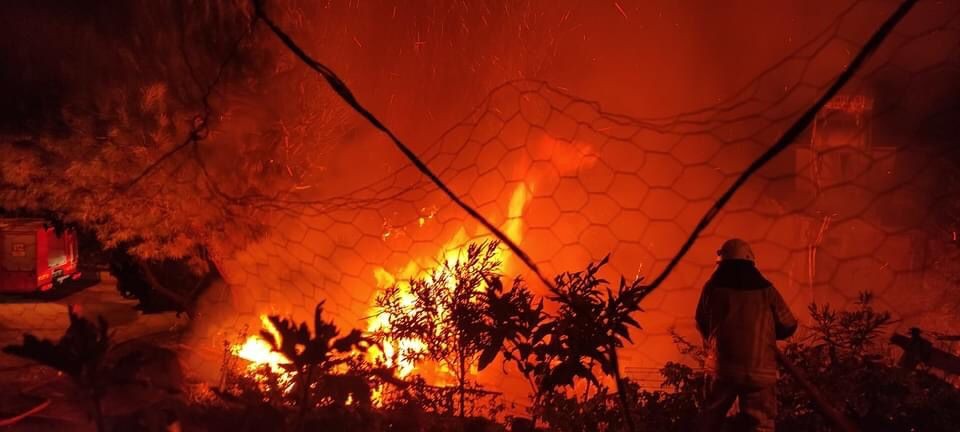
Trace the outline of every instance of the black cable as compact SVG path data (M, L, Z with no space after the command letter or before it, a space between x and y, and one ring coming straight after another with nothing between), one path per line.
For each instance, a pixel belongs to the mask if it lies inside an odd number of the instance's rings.
M850 81L866 60L882 43L902 19L912 8L918 0L905 0L878 28L853 59L844 71L840 73L833 83L819 99L794 122L769 149L759 156L715 202L713 206L706 212L677 253L644 293L644 297L663 282L686 254L701 234L740 187L754 174L767 163L789 146L812 122L820 110Z
M554 284L540 270L533 260L513 241L476 210L467 204L459 197L405 144L385 125L359 102L344 82L327 66L314 59L301 48L293 39L268 17L263 8L262 0L252 0L255 12L255 16L263 21L286 47L292 51L297 57L309 67L320 74L337 94L353 109L367 120L373 126L388 136L394 144L411 162L421 173L427 177L449 198L474 219L480 223L513 252L526 266L532 270L547 287L553 288Z
M864 63L876 50L902 19L916 4L917 0L905 0L878 28L846 68L820 98L795 121L768 150L755 159L704 215L678 251L644 293L644 297L661 285L692 247L701 234L738 190L760 169L790 145L812 122L818 113L852 78ZM262 0L252 0L257 18L263 20L280 41L308 66L323 76L334 91L351 107L375 127L387 135L395 145L413 164L422 173L462 209L491 232L525 263L548 287L553 288L553 284L539 269L530 257L516 244L478 212L464 202L439 179L422 160L374 115L359 103L348 87L330 68L314 59L301 48L293 39L268 17L263 9Z

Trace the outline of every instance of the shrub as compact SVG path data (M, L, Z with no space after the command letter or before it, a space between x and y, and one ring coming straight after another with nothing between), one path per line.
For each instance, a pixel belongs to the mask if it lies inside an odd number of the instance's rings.
M228 350L225 354L220 394L228 399L260 410L268 409L288 418L292 430L310 429L318 422L324 424L325 430L340 430L365 429L374 427L368 423L377 419L371 415L373 390L385 383L402 384L392 376L392 371L378 364L371 364L363 355L373 342L356 328L343 336L333 323L323 319L323 301L315 307L313 331L304 323L297 324L290 320L275 316L267 317L273 329L260 331L260 337L270 345L272 351L282 354L290 363L281 365L286 372L278 372L263 364L255 373L238 373L233 353Z
M805 372L807 377L864 430L905 431L952 431L960 421L960 390L926 371L898 367L886 344L879 338L892 323L890 313L873 309L872 295L864 292L850 310L834 310L828 305L811 304L809 308L813 321L805 335L783 349L785 355ZM778 385L779 413L777 429L785 431L819 431L830 430L830 425L816 413L812 404L792 377L782 371Z
M496 277L500 264L497 254L498 242L487 242L468 246L466 255L453 262L444 263L426 277L411 280L408 287L397 284L387 288L376 300L382 314L389 316L389 327L379 330L377 337L381 340L418 340L425 345L426 350L408 350L400 354L411 361L431 360L448 368L455 377L459 417L465 417L469 370L478 362L486 344L483 339L486 337L482 304L477 300L489 280Z

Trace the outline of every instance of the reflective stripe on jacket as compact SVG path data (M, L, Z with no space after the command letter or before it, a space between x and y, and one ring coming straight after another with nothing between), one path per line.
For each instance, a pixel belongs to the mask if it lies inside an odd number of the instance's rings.
M717 375L737 383L765 385L775 383L777 376L777 366L774 351L776 340L790 337L796 330L797 322L777 290L760 273L751 261L741 260L722 261L704 288L697 306L696 317L697 327L713 352Z

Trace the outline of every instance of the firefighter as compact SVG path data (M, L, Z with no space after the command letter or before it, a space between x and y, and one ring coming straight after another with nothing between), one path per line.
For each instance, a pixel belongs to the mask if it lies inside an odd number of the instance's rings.
M776 289L756 268L754 255L749 245L741 239L729 239L717 252L719 265L703 289L696 311L696 323L708 349L708 369L713 375L699 421L699 431L720 431L727 412L738 398L740 416L749 431L773 431L777 407L775 388L777 377L776 348L775 341L790 337L797 329L797 321Z

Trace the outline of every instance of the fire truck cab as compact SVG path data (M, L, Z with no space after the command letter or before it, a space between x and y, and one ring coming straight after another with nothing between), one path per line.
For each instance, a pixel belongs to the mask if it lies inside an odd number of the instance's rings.
M41 219L0 219L0 274L0 293L25 293L48 290L66 279L79 279L77 239L74 231L66 230L58 236L54 229Z

